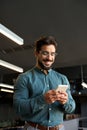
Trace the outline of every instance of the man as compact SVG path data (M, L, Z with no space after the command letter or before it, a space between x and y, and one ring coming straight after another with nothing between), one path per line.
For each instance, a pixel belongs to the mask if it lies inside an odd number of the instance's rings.
M15 90L13 100L14 106L17 113L21 116L24 121L26 121L26 129L29 130L64 130L63 121L63 117L64 113L70 113L74 111L75 109L75 103L71 95L70 90L70 86L66 76L63 75L55 71L51 68L53 63L54 63L57 53L56 54L57 43L53 36L49 36L47 37L42 37L38 40L35 43L35 49L36 63L35 67L28 71L20 75L19 76L15 85ZM57 91L56 89L58 85L68 85L68 89L65 91Z

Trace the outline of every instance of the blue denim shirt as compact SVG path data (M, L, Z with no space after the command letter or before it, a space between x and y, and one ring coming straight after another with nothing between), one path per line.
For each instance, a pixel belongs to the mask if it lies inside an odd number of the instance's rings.
M64 113L70 113L74 111L75 109L75 102L72 97L70 91L70 86L68 81L66 77L66 76L63 75L57 72L52 69L50 69L47 75L42 72L44 71L42 71L36 67L34 67L34 68L24 73L20 74L15 85L15 90L13 98L13 101L14 107L17 113L22 116L23 120L28 121L34 122L45 126L54 126L63 123L63 117ZM50 104L47 104L45 100L43 95L49 90L54 89L56 89L59 84L65 84L69 85L69 87L67 91L69 99L68 100L66 104L62 105L57 101L49 105Z

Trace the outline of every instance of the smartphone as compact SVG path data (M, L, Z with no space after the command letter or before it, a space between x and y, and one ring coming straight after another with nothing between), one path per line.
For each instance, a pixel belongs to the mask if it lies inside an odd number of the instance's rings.
M58 85L58 88L57 86L56 91L61 91L65 92L67 90L68 86L69 85Z

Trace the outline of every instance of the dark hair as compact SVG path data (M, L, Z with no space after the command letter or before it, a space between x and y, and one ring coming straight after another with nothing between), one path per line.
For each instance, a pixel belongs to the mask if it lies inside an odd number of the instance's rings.
M44 35L44 37L40 37L36 42L35 40L35 48L38 53L40 51L42 46L47 45L54 45L56 49L57 47L57 43L54 37L52 36L45 37Z

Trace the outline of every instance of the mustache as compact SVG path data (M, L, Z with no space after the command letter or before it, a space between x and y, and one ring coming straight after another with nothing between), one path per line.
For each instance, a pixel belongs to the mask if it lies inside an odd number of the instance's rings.
M42 61L47 62L48 61L49 62L53 62L53 60L45 59Z

